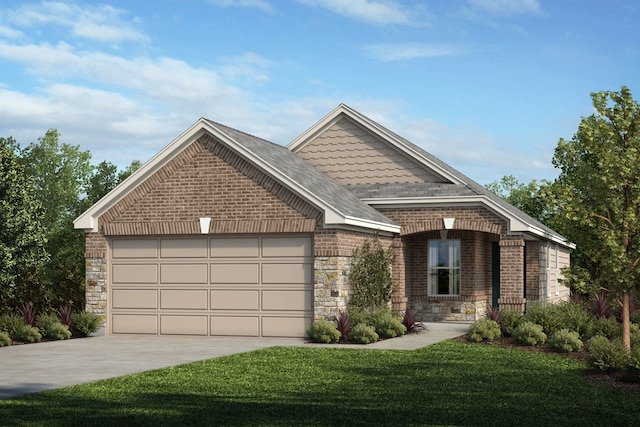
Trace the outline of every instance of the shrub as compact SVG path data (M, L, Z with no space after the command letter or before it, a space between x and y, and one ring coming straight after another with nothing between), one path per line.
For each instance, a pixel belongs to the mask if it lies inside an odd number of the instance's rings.
M501 331L504 336L511 336L516 328L524 321L523 314L518 311L510 309L502 309L500 315L501 319L500 324Z
M354 326L351 330L349 337L350 341L355 342L353 343L367 344L375 342L379 339L379 337L375 330L373 326L370 326L363 323L359 323Z
M582 305L567 301L555 304L555 313L554 318L557 319L557 323L553 326L556 328L549 332L551 334L561 329L566 329L577 332L582 338L590 338L593 334L593 317Z
M583 343L580 339L580 335L576 332L568 329L562 329L555 332L549 341L550 346L557 351L564 352L569 352L581 350L583 347Z
M373 313L367 310L356 308L351 308L348 313L351 327L352 329L355 325L362 324L370 326L375 326L375 317Z
M491 306L487 306L485 313L485 317L490 320L492 320L499 324L501 320L501 313L499 309Z
M630 325L630 335L631 347L640 347L640 325L634 323Z
M0 331L0 347L12 345L12 341L8 333L4 332L5 331Z
M602 292L597 292L592 299L589 304L589 308L591 313L598 318L606 318L610 316L610 302L606 295Z
M61 323L56 323L51 325L46 329L42 333L43 337L47 339L54 340L63 340L70 339L72 335L70 331L67 326L66 326Z
M31 343L40 342L42 338L42 336L36 327L29 325L24 325L18 329L15 334L14 339L16 341L27 343Z
M390 302L393 289L393 285L391 273L391 267L393 260L393 256L391 251L382 247L377 234L372 241L368 240L364 242L361 246L354 250L348 280L352 291L350 302L353 307L364 309L370 309L384 306Z
M69 304L65 304L60 310L59 314L61 323L71 329L71 318L72 312L71 307Z
M16 314L5 314L0 317L0 331L4 331L10 336L14 336L21 327L26 325L23 316Z
M559 326L559 311L556 304L549 304L543 305L540 303L534 303L526 307L528 308L525 315L525 320L531 323L541 326L543 331L547 333L553 333L556 329L561 329Z
M73 313L71 317L72 331L73 335L80 337L85 337L92 333L96 332L99 328L100 324L100 317L91 312L83 311L81 312Z
M629 360L629 354L620 339L610 340L605 337L600 335L596 335L589 340L587 344L587 349L589 353L588 361L591 366L605 372L621 369L627 365Z
M36 311L33 305L31 304L24 304L21 311L24 317L25 323L30 326L35 326L35 319Z
M324 320L320 320L313 323L311 327L307 332L309 339L314 342L321 343L327 343L336 342L340 339L341 335L337 328L335 323L328 321Z
M542 344L546 341L547 337L543 330L542 326L529 321L526 321L522 323L514 330L513 335L517 342L521 344L526 345L533 346L538 344Z
M475 322L470 328L469 337L472 341L476 342L480 342L486 340L491 341L500 337L501 333L500 327L496 321L486 318L482 318Z
M621 337L622 333L622 326L615 317L611 316L609 317L600 317L596 318L593 322L592 336L601 335L609 339Z
M407 333L419 333L417 332L426 328L421 322L416 321L415 312L407 308L402 314L402 322L406 329Z
M38 328L41 333L47 329L48 329L57 324L61 323L58 317L54 314L49 313L45 313L40 315L36 318L34 326Z
M387 308L380 308L375 311L374 316L374 327L377 334L382 338L392 338L404 335L408 329L403 325L402 320L399 314Z
M637 347L632 347L629 357L627 368L634 376L640 377L640 346L635 346Z
M337 329L340 333L342 339L346 339L348 336L351 328L351 324L348 312L343 311L339 311L336 317L336 325Z

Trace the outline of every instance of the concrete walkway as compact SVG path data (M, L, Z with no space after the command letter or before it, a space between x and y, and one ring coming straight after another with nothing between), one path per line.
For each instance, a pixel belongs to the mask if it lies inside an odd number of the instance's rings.
M0 399L140 372L261 349L274 346L320 346L341 348L414 350L444 340L465 334L469 328L469 324L459 323L425 323L427 330L397 338L382 341L365 346L359 345L326 345L308 343L301 339L213 337L152 336L105 336L4 347L0 348Z

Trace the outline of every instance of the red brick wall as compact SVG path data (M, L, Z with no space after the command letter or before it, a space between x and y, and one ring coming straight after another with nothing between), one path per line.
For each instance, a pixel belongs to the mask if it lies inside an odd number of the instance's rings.
M101 218L101 223L137 223L195 221L200 217L212 217L212 222L232 219L237 220L282 220L321 219L321 212L238 156L221 144L208 137L204 137L188 147L172 160L108 211Z

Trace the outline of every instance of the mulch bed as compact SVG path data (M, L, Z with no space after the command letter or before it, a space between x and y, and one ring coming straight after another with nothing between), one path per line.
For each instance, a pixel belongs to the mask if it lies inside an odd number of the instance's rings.
M608 373L595 369L588 368L584 372L585 377L594 382L603 385L617 389L631 390L640 393L640 378L623 371ZM588 359L588 352L585 350L575 352L565 353L557 352L547 345L535 346L524 346L519 344L511 337L502 337L493 341L486 341L478 344L506 348L515 348L527 351L542 353L551 353L574 360L587 363ZM454 339L458 341L472 343L466 335Z

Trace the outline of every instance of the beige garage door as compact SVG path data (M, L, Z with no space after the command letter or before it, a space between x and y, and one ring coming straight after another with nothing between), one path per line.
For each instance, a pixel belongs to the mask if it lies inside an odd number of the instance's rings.
M312 237L307 235L268 236L204 237L112 238L111 243L111 271L109 307L110 334L151 334L210 335L280 337L302 337L311 324L313 316L313 258Z

